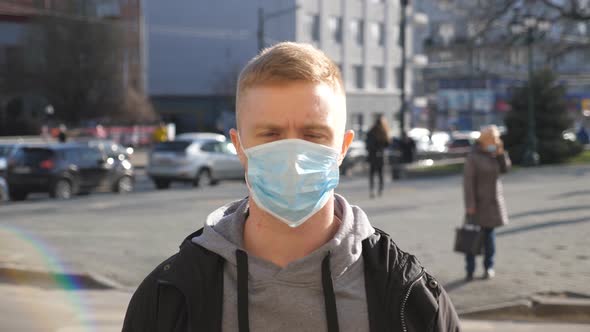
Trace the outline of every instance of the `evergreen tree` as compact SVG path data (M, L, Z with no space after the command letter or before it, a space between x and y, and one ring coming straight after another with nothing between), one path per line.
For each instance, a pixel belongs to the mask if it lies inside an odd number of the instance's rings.
M558 82L555 75L549 70L542 70L533 74L532 81L515 90L511 100L512 110L506 117L505 121L508 131L505 138L505 143L514 162L520 163L524 153L527 142L528 118L528 86L532 83L534 103L533 107L537 142L537 151L540 156L541 163L557 163L579 152L579 147L572 142L564 140L562 135L564 131L572 126L572 120L567 113L565 94L566 88Z

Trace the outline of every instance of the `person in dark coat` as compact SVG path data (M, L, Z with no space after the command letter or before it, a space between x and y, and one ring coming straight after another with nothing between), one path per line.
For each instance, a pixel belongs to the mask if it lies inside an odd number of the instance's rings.
M502 184L499 178L501 173L506 173L511 166L510 158L504 150L498 128L494 126L490 126L483 129L479 139L466 159L464 170L464 196L467 222L481 226L484 237L484 278L493 278L495 274L494 270L495 238L494 228L508 224L508 218L503 193ZM472 280L475 269L475 256L467 254L466 263L467 281Z
M366 147L368 154L368 160L370 168L369 179L370 197L375 198L374 183L374 178L377 174L379 182L378 193L381 197L384 187L383 171L384 163L384 150L389 144L389 130L385 119L383 115L380 115L376 120L373 126L367 134L366 143Z
M405 133L402 134L401 147L402 163L410 163L414 162L416 153L416 144L414 140Z

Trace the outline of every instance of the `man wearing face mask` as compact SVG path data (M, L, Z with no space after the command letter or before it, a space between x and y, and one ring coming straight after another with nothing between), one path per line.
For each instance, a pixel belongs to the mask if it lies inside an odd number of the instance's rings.
M249 62L239 77L236 100L237 129L231 131L232 141L245 168L249 196L220 208L209 216L204 228L188 236L181 245L179 253L164 262L145 279L131 299L122 331L374 331L459 331L458 317L446 293L441 286L419 263L415 257L400 250L387 234L372 227L365 212L333 192L339 181L339 167L354 136L354 132L345 130L346 102L342 80L338 68L320 51L309 45L285 42L267 49Z
M464 170L464 196L466 212L466 221L481 226L484 237L483 245L484 253L483 265L484 269L483 278L489 279L494 277L495 234L494 229L508 223L508 219L501 182L499 178L499 174L508 172L511 166L511 161L508 155L504 150L499 131L496 126L488 126L481 130L481 134L477 144L473 148L466 160ZM466 281L472 281L476 265L474 255L466 254Z

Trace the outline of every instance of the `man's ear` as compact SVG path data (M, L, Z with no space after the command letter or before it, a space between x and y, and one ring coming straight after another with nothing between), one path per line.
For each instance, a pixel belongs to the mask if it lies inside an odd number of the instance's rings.
M236 149L237 154L240 161L245 170L247 167L247 159L244 153L240 138L238 136L238 132L236 129L232 128L229 133L230 133L230 137L233 144Z
M341 165L346 154L353 140L354 140L355 134L353 130L349 130L345 132L341 150L339 161L339 166Z

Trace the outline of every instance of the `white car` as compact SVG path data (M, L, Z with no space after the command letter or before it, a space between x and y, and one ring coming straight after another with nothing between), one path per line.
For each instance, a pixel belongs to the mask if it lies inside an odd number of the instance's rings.
M223 135L206 133L195 133L193 134L179 135L176 140L157 144L150 155L147 169L147 173L158 189L165 189L169 187L171 182L176 181L191 182L195 187L203 184L214 185L223 180L243 180L245 171L240 163L234 145Z

